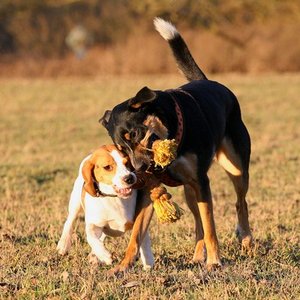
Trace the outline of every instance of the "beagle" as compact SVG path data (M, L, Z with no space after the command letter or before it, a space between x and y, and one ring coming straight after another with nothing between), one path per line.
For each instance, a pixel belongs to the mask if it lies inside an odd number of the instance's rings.
M57 246L57 250L59 254L63 255L67 253L71 246L71 238L74 222L80 211L83 208L85 215L85 223L87 240L91 248L91 258L108 265L112 264L112 254L104 247L104 240L106 236L110 236L115 237L123 235L126 231L132 229L135 220L137 191L132 188L137 179L135 174L129 168L129 160L114 145L106 145L101 147L88 156L81 162L78 176L74 184L69 203L69 213L63 229L62 234ZM139 249L144 269L148 269L152 267L154 263L154 259L151 249L151 243L148 230L143 238Z

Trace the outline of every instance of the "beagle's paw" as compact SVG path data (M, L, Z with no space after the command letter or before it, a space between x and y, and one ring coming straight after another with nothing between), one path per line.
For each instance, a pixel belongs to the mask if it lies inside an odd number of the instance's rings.
M70 249L71 245L71 237L61 237L61 238L58 243L56 249L60 255L63 255L67 254Z
M97 259L98 259L100 263L103 263L107 265L111 265L113 261L112 254L107 251L103 251L100 253L94 253L94 254L96 258Z

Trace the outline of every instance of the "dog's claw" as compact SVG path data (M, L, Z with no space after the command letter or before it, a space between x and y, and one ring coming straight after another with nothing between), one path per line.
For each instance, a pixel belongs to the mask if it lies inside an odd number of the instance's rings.
M242 244L242 248L248 250L250 250L253 246L253 239L251 235L247 235L249 236L245 236L242 240L241 242Z
M221 269L222 267L222 266L221 262L217 263L211 263L207 264L207 270L210 272Z
M247 235L249 236L245 236L241 241L242 249L242 253L244 253L248 255L252 253L251 252L253 249L254 248L253 239L251 235Z
M115 266L116 267L110 269L107 273L108 277L113 277L118 276L116 277L124 275L124 273L128 272L129 268L129 265L121 265L122 264Z
M212 257L208 257L206 262L206 266L208 271L213 271L218 269L222 267L222 264L220 259L217 254L217 256Z

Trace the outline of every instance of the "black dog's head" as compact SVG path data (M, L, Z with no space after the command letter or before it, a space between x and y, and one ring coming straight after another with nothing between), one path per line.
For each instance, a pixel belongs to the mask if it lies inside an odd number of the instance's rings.
M107 130L113 141L118 148L126 153L130 158L133 167L137 170L144 170L150 167L153 156L151 148L153 142L158 139L164 139L168 137L168 130L164 123L163 117L160 113L157 103L159 100L159 93L148 88L149 87L144 87L132 98L114 107L112 111L106 111L104 115L99 121Z

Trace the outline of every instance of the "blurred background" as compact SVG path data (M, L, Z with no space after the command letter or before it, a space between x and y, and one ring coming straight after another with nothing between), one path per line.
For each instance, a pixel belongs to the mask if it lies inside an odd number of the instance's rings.
M0 76L52 77L61 76L91 76L107 74L148 74L176 72L176 67L165 43L154 29L152 20L157 15L173 22L183 35L197 61L204 70L209 73L232 72L250 73L273 72L296 72L300 70L300 0L229 0L225 1L215 0L79 0L0 0Z

